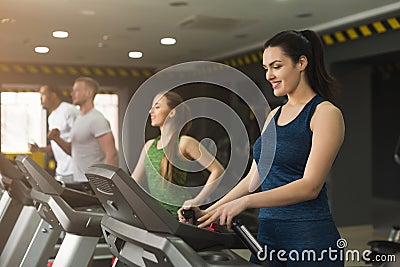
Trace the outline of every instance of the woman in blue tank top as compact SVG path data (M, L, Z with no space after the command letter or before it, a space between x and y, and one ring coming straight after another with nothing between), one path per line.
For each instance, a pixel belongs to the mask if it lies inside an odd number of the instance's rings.
M343 266L343 252L339 243L340 237L332 218L328 203L325 181L344 139L344 123L341 111L332 104L333 97L334 81L324 68L323 46L316 33L310 30L281 32L266 42L264 47L263 60L267 80L271 85L275 96L287 96L288 101L283 105L273 110L268 116L261 135L255 143L253 148L254 159L251 169L246 177L224 197L205 211L196 210L201 215L199 227L203 227L218 219L221 225L226 225L230 229L232 218L247 208L260 208L259 217L259 230L257 238L264 248L265 255L252 256L251 262L262 264L269 261L271 266ZM261 186L261 192L253 193L258 186ZM276 144L272 138L276 138Z

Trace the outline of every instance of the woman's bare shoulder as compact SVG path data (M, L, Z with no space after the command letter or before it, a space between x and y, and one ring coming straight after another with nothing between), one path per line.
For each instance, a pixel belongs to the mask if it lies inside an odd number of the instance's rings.
M150 147L154 142L155 139L151 139L149 140L145 143L144 148L146 151L147 152Z

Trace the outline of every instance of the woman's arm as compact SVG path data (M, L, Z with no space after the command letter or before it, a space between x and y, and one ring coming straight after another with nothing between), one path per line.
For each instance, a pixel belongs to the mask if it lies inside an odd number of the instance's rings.
M152 140L147 141L143 147L139 158L135 168L131 175L132 178L139 184L141 184L143 181L144 183L143 179L145 176L144 162L146 155L147 157L147 152L150 147L154 141L154 139L150 139Z
M242 197L247 195L251 193L251 184L255 181L259 181L259 175L258 171L257 166L254 160L253 160L251 168L249 172L233 189L222 198L204 211L207 213L226 203L231 201Z
M250 193L249 187L253 180L259 181L259 176L256 164L253 160L252 167L247 175L230 191L226 195L204 211L201 210L195 206L190 206L195 209L196 214L196 218L199 218L198 221L201 222L208 219L213 213L213 210L224 204L247 195ZM183 216L179 210L178 215L180 221L187 221ZM200 224L199 227L203 227L208 226L211 222L207 221L207 222ZM184 206L186 209L191 207Z
M218 186L219 182L218 180L222 175L224 171L224 168L216 158L210 154L206 148L194 138L187 136L182 136L180 140L179 147L181 152L185 157L190 159L195 160L209 171L210 173L206 182L206 184L197 196L193 199L184 203L184 206L196 206L204 204L203 202L214 190Z
M249 195L247 195L218 207L202 218L203 223L199 226L207 225L219 218L221 226L225 224L230 228L232 218L247 208L260 208L280 206L284 206L310 200L316 198L324 184L328 174L344 139L344 130L345 130L343 118L340 110L328 102L324 102L318 106L312 119L310 126L313 132L312 142L312 146L304 172L304 176L300 179L280 187L270 190Z
M225 203L242 197L249 194L249 193L253 192L258 188L260 183L260 179L256 163L253 159L251 167L248 174L226 195L214 204L207 209L206 208L206 213L211 211ZM273 117L277 113L278 108L276 108L270 112L267 117L262 130L261 129L261 133L263 133L267 127Z

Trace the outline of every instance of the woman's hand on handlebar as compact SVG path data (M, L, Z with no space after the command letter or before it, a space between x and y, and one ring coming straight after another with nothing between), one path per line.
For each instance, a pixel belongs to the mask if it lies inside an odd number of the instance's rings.
M217 220L219 220L219 225L226 225L228 230L231 230L231 223L233 218L247 208L245 202L242 198L240 198L226 203L214 209L210 210L211 211L206 210L204 215L196 220L201 223L197 227L206 227Z
M206 213L198 207L197 206L193 206L187 205L186 207L185 203L178 211L178 217L180 222L188 223L186 222L188 222L184 216L183 217L182 210L188 210L190 209L194 211L195 213L195 218L203 217L202 216Z

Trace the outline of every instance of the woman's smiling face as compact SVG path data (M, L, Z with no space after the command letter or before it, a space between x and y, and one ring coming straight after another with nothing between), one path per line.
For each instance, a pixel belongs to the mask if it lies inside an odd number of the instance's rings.
M155 127L162 127L168 114L170 113L171 109L168 105L166 96L158 95L154 98L152 106L149 112L151 121L151 125Z
M271 83L275 96L283 96L296 90L300 82L301 78L301 68L300 63L293 62L288 56L284 54L283 50L279 47L268 47L264 50L263 57L263 66L266 71L266 77L267 81Z

